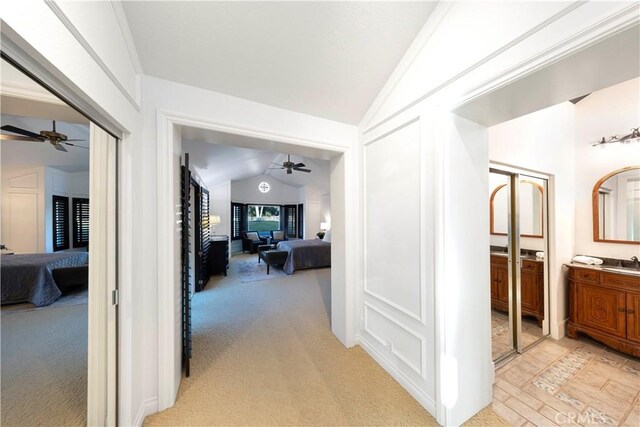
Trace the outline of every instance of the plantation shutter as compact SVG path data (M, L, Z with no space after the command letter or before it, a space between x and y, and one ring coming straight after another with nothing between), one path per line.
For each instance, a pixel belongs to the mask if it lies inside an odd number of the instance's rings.
M298 216L298 238L303 239L304 239L304 216L303 214L304 210L302 202L301 204L298 204L298 210L297 214Z
M232 240L237 240L242 238L241 231L247 231L248 227L248 209L247 205L239 203L231 203L231 220Z
M89 199L85 198L72 198L73 220L73 247L88 247L89 241Z
M57 251L69 249L69 199L68 197L53 195L53 252Z
M288 237L297 238L297 214L296 216L297 209L297 205L284 205L285 230Z
M198 270L199 276L196 285L196 291L202 290L206 285L208 281L210 268L209 264L210 250L210 238L211 234L210 229L210 219L209 192L206 188L200 187L199 200L200 225L199 230L199 258L198 262L199 266Z

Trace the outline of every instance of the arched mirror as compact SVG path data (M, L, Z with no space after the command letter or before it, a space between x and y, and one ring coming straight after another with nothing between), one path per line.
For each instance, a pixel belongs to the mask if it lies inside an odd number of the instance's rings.
M592 193L593 215L593 234L595 242L607 242L629 244L640 244L640 166L630 166L611 172L600 179L595 185Z
M521 237L543 238L543 186L539 182L534 182L532 177L532 180L521 180L519 189L520 227L520 233ZM508 208L508 188L505 183L495 187L491 195L490 202L490 232L494 235L507 235L508 220L507 216Z

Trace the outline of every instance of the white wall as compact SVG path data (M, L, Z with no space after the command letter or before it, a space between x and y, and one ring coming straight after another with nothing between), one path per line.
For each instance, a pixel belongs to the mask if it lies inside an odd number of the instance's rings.
M315 239L317 234L320 230L320 223L324 221L322 209L322 197L319 192L309 187L301 187L299 193L299 202L304 204L303 212L304 220L304 228L303 233L304 239Z
M575 207L574 138L575 125L574 104L566 102L489 128L489 157L491 161L551 175L549 186L549 253L548 257L550 276L550 332L555 339L564 336L564 322L568 314L566 310L567 300L562 264L570 261L574 254ZM534 245L538 239L522 239L521 248L540 249Z
M483 260L487 276L489 260L488 217L475 228L469 228L468 215L459 219L444 209L463 209L465 214L479 212L474 218L488 216L488 161L485 151L467 145L476 139L471 125L450 118L447 114L465 101L488 93L552 62L579 46L584 46L618 30L623 23L635 18L638 7L630 3L484 2L445 2L440 3L379 94L360 124L363 144L382 144L414 120L422 123L419 135L407 136L419 139L420 150L434 150L432 164L425 158L420 170L427 182L432 182L439 197L431 199L424 189L412 191L413 196L420 198L424 214L435 213L443 216L443 224L420 221L439 243L445 238L454 242L464 240L476 251L470 258ZM444 425L460 424L491 398L491 372L489 323L484 321L489 309L489 297L477 294L478 280L458 281L470 274L471 266L460 266L461 256L442 247L434 251L426 250L422 263L423 276L403 286L413 289L423 286L436 292L437 301L421 297L433 317L420 325L402 315L402 311L377 298L376 306L394 326L384 330L380 324L372 328L373 334L390 334L386 341L396 339L407 332L437 346L425 350L422 355L423 366L435 365L438 389L430 389L406 375L406 361L384 346L384 339L378 344L363 332L363 347L374 357ZM570 195L557 201L557 216L549 218L552 224L551 233L570 236L559 240L552 255L562 259L570 258L573 251L573 197L568 189L574 179L571 168L557 172L568 178L557 183L559 195ZM475 193L484 196L472 207L461 195L441 193L448 187L464 192L458 185L461 179L448 171L454 166L438 151L446 149L439 145L460 147L462 155L459 160L472 169L460 171L472 177L471 185L486 184ZM393 249L383 255L376 247L379 243L364 236L364 250L368 263L403 262L395 258ZM451 378L459 378L470 367L476 368L472 376L479 380L465 385L453 399L450 387ZM387 208L381 200L368 200L367 178L364 174L364 214ZM370 278L365 269L364 286L358 298L366 305L371 299L366 291ZM363 169L388 167L378 162L370 165L365 154ZM563 135L550 135L555 139L573 140L573 128ZM526 160L544 166L537 151ZM472 356L464 345L465 340L477 343ZM573 157L573 150L561 147L561 155ZM458 292L448 292L447 287L452 280ZM532 135L547 134L544 129L534 129ZM549 193L554 199L556 190L552 182ZM432 380L432 372L425 372L427 383ZM412 148L411 155L419 156L418 148ZM388 162L405 162L392 156ZM456 327L462 324L466 327L464 334ZM468 295L476 295L481 299L469 300ZM409 226L418 229L418 225L410 221ZM479 246L477 242L486 242L486 248ZM552 265L553 270L559 272L559 265ZM483 337L487 340L478 341L473 337ZM475 321L469 313L478 315ZM426 274L434 270L436 276Z
M210 189L209 188L210 211L210 215L219 215L221 223L215 226L215 235L225 235L230 236L231 230L231 192L232 184L230 181Z
M168 138L163 117L171 117L172 121L195 127L223 126L253 131L258 130L261 135L268 135L265 148L273 149L274 141L286 140L289 145L294 141L302 147L317 149L319 144L326 150L341 152L353 149L357 139L356 127L313 117L243 100L229 96L151 77L143 77L144 103L143 107L144 129L143 151L146 159L158 158L165 169L165 152L158 156L158 146ZM140 382L142 389L141 394L149 403L149 407L156 404L155 397L159 398L155 410L164 409L172 405L179 384L172 379L171 367L158 360L158 355L173 351L173 341L165 338L167 329L159 328L158 324L164 322L164 311L157 311L157 306L149 304L149 316L145 318L145 355L144 379ZM139 164L139 185L145 190L140 199L140 215L147 220L141 225L146 247L163 246L158 244L158 220L162 220L163 228L171 226L170 222L173 216L171 200L159 206L160 191L157 181L158 175L167 177L158 171L158 164L148 160ZM156 286L146 290L147 301L163 301L167 296L164 279L173 277L171 260L163 258L162 265L158 263L157 253L146 251L143 269L148 279L155 282ZM332 288L343 289L351 278L343 276L337 280L332 280ZM344 331L349 319L342 319L331 324L334 330ZM353 332L348 330L339 337L349 345ZM345 217L344 221L353 221L354 214L351 210ZM353 185L353 181L342 181L340 185ZM178 329L178 323L169 326ZM163 293L159 298L159 288ZM159 383L160 375L163 382Z
M140 178L145 168L132 166L143 165L149 161L143 149L141 118L139 113L140 87L138 62L133 45L129 43L128 30L116 3L107 3L91 6L91 12L87 12L86 3L62 2L10 2L2 7L2 33L3 43L9 40L25 51L31 60L38 63L61 82L66 88L97 111L97 119L122 131L123 139L119 152L119 253L120 257L119 280L120 297L119 318L119 422L124 425L140 424L145 414L153 411L156 392L147 395L142 391L149 383L147 375L156 367L149 365L149 323L155 308L155 300L148 298L148 291L156 286L155 277L149 274L145 267L149 258L155 258L149 246L144 224L149 220L140 209L133 209L133 202L142 203L147 192ZM11 57L15 51L6 51Z
M36 168L4 170L2 176L2 229L1 233L4 245L18 253L53 252L53 216L52 195L69 197L69 233L68 238L71 246L69 250L73 250L72 227L73 222L72 201L73 197L84 198L89 198L89 172L77 172L71 173L45 166Z
M613 135L624 135L640 124L640 79L637 78L594 93L576 104L575 111L575 248L576 254L586 254L594 256L628 259L634 256L640 256L640 245L616 244L593 241L592 220L592 193L595 183L606 174L627 166L640 165L640 144L612 144L601 147L591 147L594 143L603 137L607 139Z
M268 175L259 175L245 180L231 182L231 199L233 202L244 203L269 204L281 205L286 204L295 204L299 203L298 188L283 183ZM267 182L270 186L269 192L265 193L260 192L258 187L261 182Z

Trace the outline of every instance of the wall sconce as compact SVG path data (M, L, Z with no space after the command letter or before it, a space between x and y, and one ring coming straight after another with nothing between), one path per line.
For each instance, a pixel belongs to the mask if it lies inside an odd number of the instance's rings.
M211 234L212 236L215 235L215 226L222 222L219 215L210 215L209 218L209 223L211 230L212 228Z
M321 222L320 227L321 230L324 231L328 230L330 227L330 223L326 222Z

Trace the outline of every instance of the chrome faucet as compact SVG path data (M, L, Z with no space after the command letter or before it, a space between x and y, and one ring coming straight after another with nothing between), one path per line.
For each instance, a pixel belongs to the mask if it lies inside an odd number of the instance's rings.
M634 263L634 268L639 269L640 269L640 261L637 256L633 256L631 259Z

